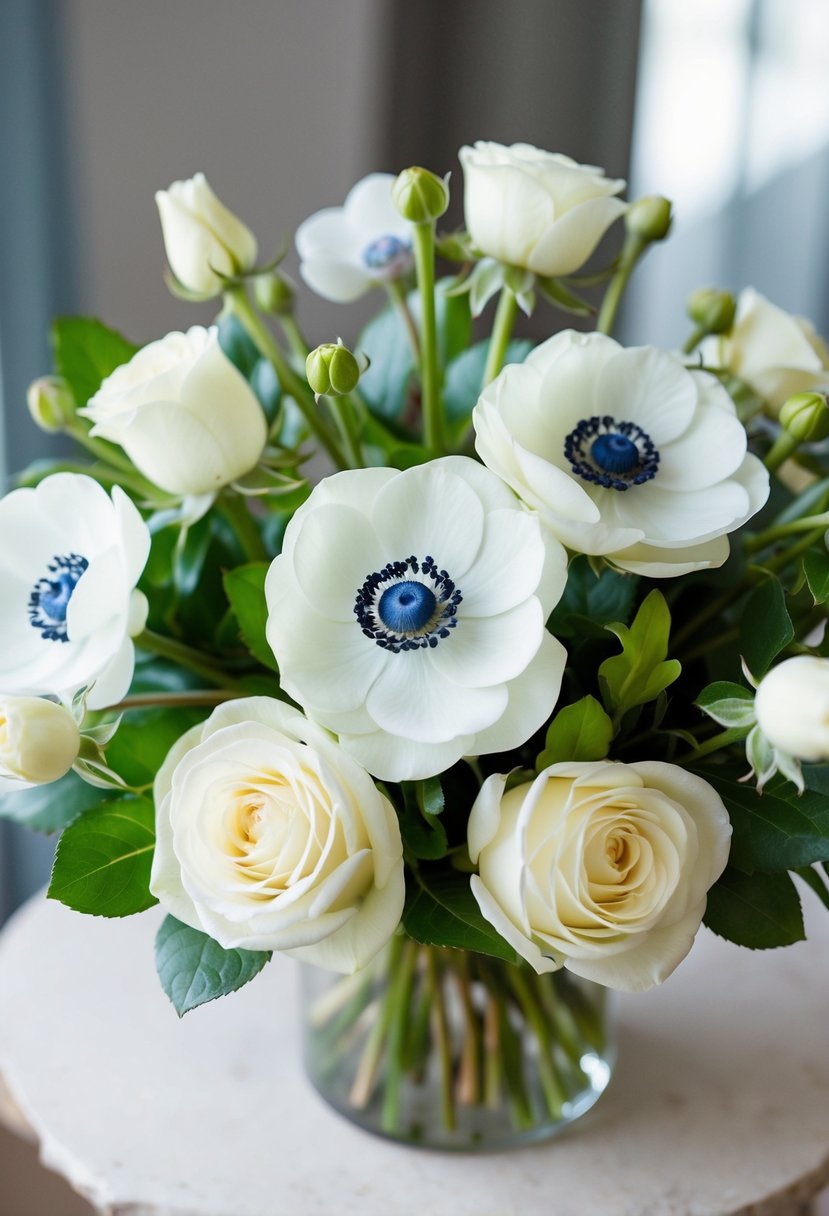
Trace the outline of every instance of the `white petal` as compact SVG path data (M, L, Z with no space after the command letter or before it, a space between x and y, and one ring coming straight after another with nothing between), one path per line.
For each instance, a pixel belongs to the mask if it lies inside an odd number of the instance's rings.
M534 594L540 582L545 558L545 548L538 519L521 511L516 503L512 509L493 511L486 516L482 543L474 563L464 576L462 587L463 601L462 612L464 616L495 615L517 606Z
M353 508L332 504L321 506L305 514L300 529L293 542L293 569L299 586L310 603L320 615L333 620L356 623L354 613L355 598L367 577L382 568L390 559L408 557L409 551L398 553L385 551L366 515Z
M402 218L393 201L392 188L396 178L392 174L374 173L367 176L353 186L345 200L343 210L352 229L368 241L387 235L393 235L409 240L411 232L410 225Z
M539 235L549 227L554 218L553 203L547 191L526 172L506 164L483 168L466 163L465 212L466 225L476 245L484 252L504 262L526 267Z
M468 753L471 736L461 736L441 743L426 743L391 734L385 731L376 731L372 733L354 735L342 734L339 741L356 760L378 779L386 781L421 780L445 771L460 759L462 755Z
M613 564L629 572L655 578L675 577L703 569L720 567L727 559L731 548L726 534L698 545L687 547L660 548L652 545L638 544L619 552L615 552L610 556Z
M602 957L586 959L566 959L564 965L572 973L616 990L631 992L641 992L661 983L669 977L690 950L704 914L706 901L704 899L675 924L655 928L642 935L631 949Z
M116 704L124 698L129 690L134 670L134 645L130 638L125 637L115 655L97 677L87 702L90 709L100 709Z
M295 244L300 257L303 261L328 260L333 257L340 261L356 257L358 251L353 245L353 232L344 215L342 207L328 207L315 213L300 224L295 235Z
M395 654L381 672L368 694L367 710L383 731L425 743L441 743L482 730L499 718L507 703L507 692L504 686L471 689L446 679L432 662L430 653L424 650ZM451 637L440 641L439 646L451 645Z
M532 250L526 265L536 273L549 276L557 276L570 274L584 265L611 224L626 211L627 205L619 199L607 197L591 198L561 215L543 235Z
M485 780L475 800L469 816L467 833L469 855L473 864L477 865L480 853L496 836L500 822L500 807L507 779L506 775L494 774Z
M116 485L111 492L121 541L125 580L130 587L134 587L142 573L149 555L151 540L149 530L137 508L120 487Z
M484 528L484 509L480 499L465 478L439 465L428 464L415 467L398 475L380 490L373 505L372 522L386 553L386 560L405 560L410 554L420 559L430 555L439 569L445 569L457 585L472 564L480 546Z
M538 599L532 597L506 612L488 617L469 617L459 614L458 624L448 638L442 640L429 656L434 667L450 681L471 688L479 688L502 684L519 676L531 661L542 643L545 619Z
M624 501L619 508L619 515L633 527L641 528L645 543L666 547L684 547L710 539L732 529L748 517L750 504L747 490L734 479L699 490L673 493L658 486L658 475L655 480L624 492Z
M300 273L307 285L316 293L326 299L339 303L348 303L365 294L373 284L367 273L340 259L316 257L300 263Z
M658 471L655 480L661 486L668 485L675 490L700 490L722 481L732 475L741 464L746 453L747 439L744 427L737 417L716 406L700 404L697 409L691 425L678 439L661 447Z
M510 750L521 746L548 718L557 702L566 661L566 651L559 641L545 631L539 651L524 672L506 686L509 700L505 711L493 725L477 734L464 754L477 755Z
M606 403L606 412L617 420L634 422L647 432L656 447L671 441L687 429L695 413L698 397L697 385L678 357L653 347L641 347L622 350L605 364L599 376L598 398Z

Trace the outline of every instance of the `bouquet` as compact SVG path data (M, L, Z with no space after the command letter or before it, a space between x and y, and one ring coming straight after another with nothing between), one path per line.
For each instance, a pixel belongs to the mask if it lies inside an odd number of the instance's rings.
M296 288L199 174L157 194L171 290L184 301L216 300L217 324L169 334L139 348L95 319L61 318L53 325L54 373L32 384L27 400L35 423L71 437L81 454L32 465L0 502L0 815L60 836L48 895L83 913L119 918L162 905L155 955L160 981L179 1014L242 987L280 951L312 965L306 1051L313 1080L334 1105L385 1134L456 1147L538 1137L587 1108L606 1085L613 1055L604 991L642 991L667 979L691 948L700 923L750 949L788 945L804 936L799 889L829 905L829 644L824 635L829 584L829 352L810 326L757 294L704 288L689 299L690 333L682 351L622 347L611 335L626 285L641 256L670 230L671 203L653 195L628 204L603 170L531 147L480 142L462 150L465 229L439 234L449 182L422 168L365 177L339 206L314 213L295 234L302 278L315 293L345 304L372 290L385 306L348 347L341 339L310 348L295 315ZM536 345L514 333L537 307L553 335Z

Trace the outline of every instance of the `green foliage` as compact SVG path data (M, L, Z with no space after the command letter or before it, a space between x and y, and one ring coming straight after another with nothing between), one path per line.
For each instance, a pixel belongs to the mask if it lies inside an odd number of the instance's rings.
M537 758L536 767L539 772L551 764L564 761L597 761L607 757L613 735L613 723L597 700L591 696L586 696L580 700L563 708L556 715L548 728L544 749Z
M813 549L806 554L803 561L803 570L810 591L816 604L821 604L829 600L829 554L825 550Z
M602 639L606 638L605 626L612 622L628 623L639 581L638 576L621 575L606 567L597 576L587 557L579 556L571 561L564 593L549 621L551 631L559 638L576 637Z
M448 853L448 840L446 830L439 817L443 813L445 802L440 778L433 777L423 781L401 783L403 802L397 811L405 850L416 859L439 860Z
M124 797L96 806L67 827L59 841L47 896L80 912L109 917L119 917L141 912L158 902L148 889L155 839L153 802L146 798Z
M109 792L92 786L85 782L72 771L57 781L25 790L0 795L0 817L22 824L35 831L50 834L60 831L81 815L109 797Z
M786 605L785 593L778 579L769 575L750 594L742 611L739 649L752 675L758 680L764 675L777 655L794 638L794 630Z
M243 641L257 660L272 671L278 670L276 661L266 638L267 607L264 591L264 584L269 566L268 562L245 564L225 573L224 584L227 596L237 620Z
M470 887L468 875L440 870L428 873L422 870L413 875L407 874L407 897L402 923L409 936L423 944L471 950L515 962L515 952L482 915Z
M221 318L218 325L218 335L220 347L226 356L249 382L261 404L269 423L273 423L277 414L281 397L281 390L277 375L270 361L264 358L244 327L235 315L231 314Z
M82 317L62 317L56 319L51 327L50 336L57 373L65 378L70 385L78 407L84 407L100 386L103 380L122 364L130 360L139 348L99 321Z
M183 924L171 916L167 916L158 931L155 948L156 969L163 989L180 1017L201 1005L237 990L254 978L271 958L271 953L236 949L226 950L204 933Z
M132 788L150 787L161 765L172 747L182 735L206 718L210 711L206 708L177 707L173 708L134 709L126 711L117 732L107 748L107 763Z
M695 702L707 715L720 724L729 727L750 727L755 723L754 700L753 691L731 681L717 681L705 687Z
M451 431L460 437L468 427L473 409L479 398L490 342L486 340L465 349L450 362L446 369L444 392L444 402L447 420ZM523 362L533 348L533 343L525 339L510 341L505 354L504 365Z
M704 922L714 932L736 944L755 949L766 949L792 944L805 938L799 895L790 877L785 873L745 875L734 869L728 869L709 892Z
M785 872L820 861L829 861L829 801L824 795L809 791L799 796L788 782L776 780L759 795L753 785L739 781L739 770L723 770L712 768L698 771L722 798L731 820L733 831L729 864L748 875L758 871L769 873Z
M652 701L678 678L681 672L681 664L676 660L667 660L671 619L669 610L661 592L653 589L642 603L630 627L620 623L607 624L606 628L618 637L622 645L622 653L606 660L599 666L599 676L606 706L619 717L632 708Z

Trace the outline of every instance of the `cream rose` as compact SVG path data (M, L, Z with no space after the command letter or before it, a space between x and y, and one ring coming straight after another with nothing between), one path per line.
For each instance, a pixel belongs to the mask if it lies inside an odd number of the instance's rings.
M600 168L580 164L563 155L548 153L525 143L508 146L478 140L475 145L461 148L459 154L465 177L464 199L466 226L479 250L503 263L522 267L544 277L571 274L586 262L611 224L625 212L627 204L613 196L625 187L625 181L606 178Z
M63 776L77 759L80 742L79 729L71 713L62 705L41 697L0 697L0 793L52 782Z
M186 733L173 747L156 777L157 840L150 887L164 908L177 919L208 934L227 949L279 950L334 970L351 973L368 963L394 933L400 921L404 897L402 846L396 813L365 771L343 752L331 736L280 701L259 697L233 701L219 707L206 722Z
M484 916L538 973L565 967L579 976L625 991L642 991L666 979L689 951L706 907L706 893L727 865L731 827L722 800L705 781L676 766L659 762L630 764L597 762L552 764L532 782L505 792L506 776L494 775L485 782L469 816L469 851L481 874L471 877L472 890Z
M814 389L829 390L829 351L809 320L790 314L773 304L753 288L746 288L739 294L734 326L729 333L719 338L709 338L702 348L706 362L723 367L750 386L776 412L791 395Z
M171 270L180 284L191 294L207 300L223 292L224 284L221 277L232 278L252 269L257 257L257 242L250 230L222 204L210 187L203 173L198 173L190 179L174 182L167 191L158 191L155 197L161 222L166 253Z
M829 760L829 660L811 655L799 655L778 664L761 680L755 696L755 713L760 730L773 747L807 762Z
M121 445L138 469L152 482L172 494L186 496L213 493L250 470L258 461L267 440L267 427L262 407L246 380L221 350L216 328L193 327L185 333L174 332L148 345L105 379L86 407L78 412L94 422L91 434Z

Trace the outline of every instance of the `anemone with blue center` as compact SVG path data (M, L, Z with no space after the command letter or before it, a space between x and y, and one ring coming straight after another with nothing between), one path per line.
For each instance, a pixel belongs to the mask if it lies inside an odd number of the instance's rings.
M392 199L393 175L373 173L358 182L349 193L342 206L325 208L308 217L298 228L295 239L300 259L300 274L311 289L326 299L346 304L372 289L408 274L413 264L411 225L401 217Z
M72 553L64 556L57 555L48 564L47 574L37 580L29 595L28 611L30 623L47 641L68 642L67 613L70 600L77 584L89 564L85 557Z
M712 374L685 365L681 356L652 347L625 348L605 335L563 331L534 349L523 364L509 364L484 390L473 412L477 451L484 463L507 483L556 538L574 552L603 557L616 568L653 577L671 577L724 563L729 553L729 535L758 511L768 497L769 477L762 463L747 451L747 437L728 392Z
M508 750L525 742L550 714L558 695L565 654L544 625L566 582L566 554L499 479L475 461L456 455L402 471L377 467L338 473L320 483L288 524L281 555L270 566L265 589L268 610L267 637L279 665L282 686L311 719L339 735L340 743L376 777L392 781L423 778L444 770L464 756Z
M110 494L92 478L80 474L60 473L46 477L35 487L22 487L0 499L0 693L24 696L52 696L68 702L82 689L87 690L87 706L96 710L118 703L128 692L134 667L134 637L144 629L148 601L136 587L150 551L150 534L137 508L119 486Z

